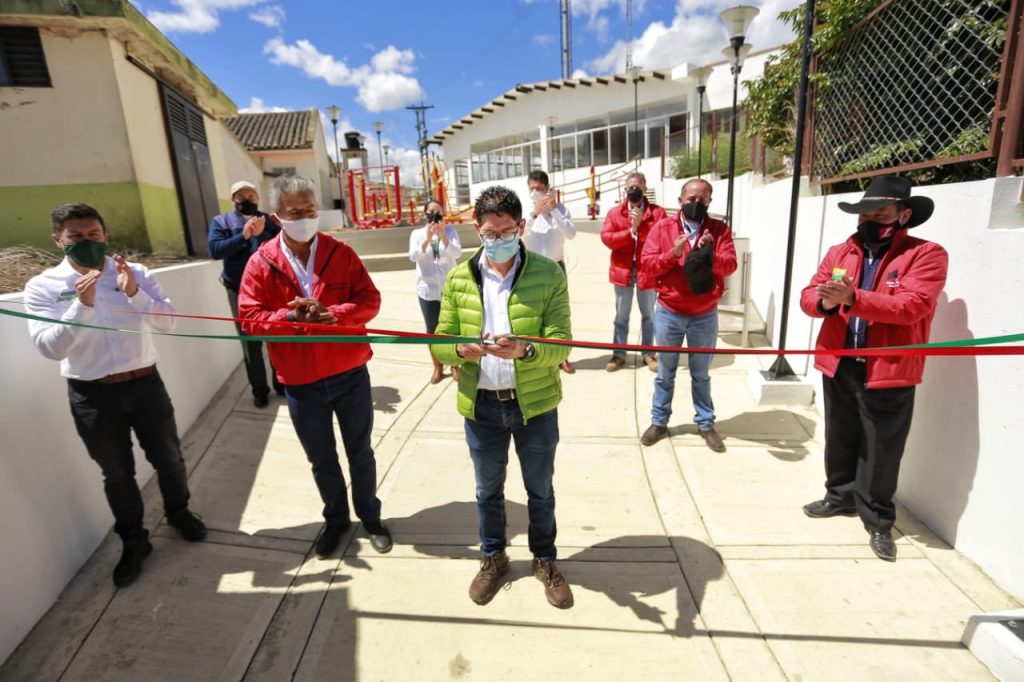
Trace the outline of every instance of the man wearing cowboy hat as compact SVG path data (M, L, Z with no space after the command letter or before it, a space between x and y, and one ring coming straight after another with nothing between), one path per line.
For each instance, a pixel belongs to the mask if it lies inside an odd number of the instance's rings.
M910 195L911 181L894 175L873 178L860 203L838 202L841 210L858 216L857 233L830 249L801 296L801 308L810 316L824 318L815 348L821 350L870 348L927 343L937 301L946 281L948 253L937 244L909 236L908 230L927 221L935 208L930 198ZM896 518L892 498L896 491L899 468L912 418L915 388L922 378L925 358L921 356L839 356L818 354L814 366L822 372L825 415L826 496L802 507L811 518L859 515L870 536L870 547L881 560L895 561L897 550L890 533Z

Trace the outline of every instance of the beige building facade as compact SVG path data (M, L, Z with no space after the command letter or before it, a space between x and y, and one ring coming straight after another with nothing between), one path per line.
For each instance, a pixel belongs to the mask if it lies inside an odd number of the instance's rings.
M206 255L205 235L211 216L230 207L229 184L237 177L258 177L260 171L241 143L219 119L237 114L235 105L126 0L83 0L74 4L79 13L73 16L59 0L0 0L0 50L20 45L14 59L6 53L0 83L0 183L0 247L21 244L50 247L49 211L56 205L74 200L95 205L103 214L115 244L148 252Z

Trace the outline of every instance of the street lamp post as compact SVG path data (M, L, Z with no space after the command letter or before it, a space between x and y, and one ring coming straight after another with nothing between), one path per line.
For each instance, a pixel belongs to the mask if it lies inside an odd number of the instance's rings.
M750 44L745 43L746 32L759 11L756 7L740 5L723 11L720 16L729 31L730 43L723 51L724 55L732 60L731 67L733 78L733 97L730 139L730 152L726 221L732 228L736 143L736 133L738 125L738 79L744 58L751 49Z
M381 136L382 132L383 122L379 121L376 121L371 124L376 132L378 140L379 159L381 163L382 182L383 180L383 153L381 140Z
M634 141L636 142L640 137L638 127L638 83L640 79L641 68L637 65L633 65L628 68L627 72L633 82L634 88ZM641 148L640 152L633 158L643 158L643 152Z
M698 103L698 143L697 176L699 179L702 175L702 152L703 130L703 110L704 94L706 90L707 81L712 71L711 66L705 66L694 70L694 77L697 83Z
M387 166L388 164L388 157L391 147L388 143L383 145L384 161L384 165Z
M338 176L339 192L338 200L339 204L339 208L342 212L342 219L344 222L344 193L340 167L341 160L340 147L338 142L337 129L337 125L342 109L336 105L332 105L327 108L333 128L334 139L336 150L335 169Z

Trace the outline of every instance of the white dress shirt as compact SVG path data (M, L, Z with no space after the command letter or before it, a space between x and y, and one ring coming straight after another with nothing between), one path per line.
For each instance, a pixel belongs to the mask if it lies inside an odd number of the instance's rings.
M556 261L564 261L564 243L566 239L573 239L576 234L576 228L566 207L559 203L555 209L543 211L534 218L528 218L523 238L525 244L528 249Z
M521 256L517 251L513 266L504 277L488 265L485 255L479 261L482 278L484 321L482 332L488 334L490 339L503 334L512 334L509 316L509 302L514 279L521 262ZM515 389L515 360L499 358L485 353L480 359L480 369L477 389L492 390Z
M279 236L282 251L296 275L299 284L306 298L312 298L314 268L318 236L311 241L309 254L307 264L303 265L290 249L287 244L282 232Z
M440 301L447 273L455 266L462 252L461 244L455 227L448 224L445 228L445 235L448 240L447 247L438 239L436 255L431 245L424 251L422 247L427 235L427 226L420 227L410 233L409 248L409 259L416 264L416 292L419 298L429 301Z
M175 318L162 315L149 316L145 313L175 313L174 308L149 270L140 264L129 263L139 290L130 298L117 287L117 267L112 258L106 257L102 273L95 284L95 298L92 308L83 304L77 298L75 283L80 276L67 259L31 279L24 288L26 312L42 317L99 326L145 331L170 332L174 328ZM61 362L61 375L67 378L86 380L100 379L111 374L139 369L155 364L158 357L150 334L98 330L30 320L28 324L30 336L35 346L44 357Z
M682 219L683 229L691 248L695 246L697 238L700 232L703 223L696 223L684 217Z

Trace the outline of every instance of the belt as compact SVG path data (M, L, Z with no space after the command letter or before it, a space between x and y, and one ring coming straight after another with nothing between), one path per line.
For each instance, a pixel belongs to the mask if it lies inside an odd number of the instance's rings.
M516 389L505 389L493 390L479 389L478 393L494 398L500 401L509 401L516 400Z
M152 375L156 373L156 364L150 366L128 371L114 373L98 379L92 380L76 380L84 383L107 384L115 384L128 382L140 378Z

